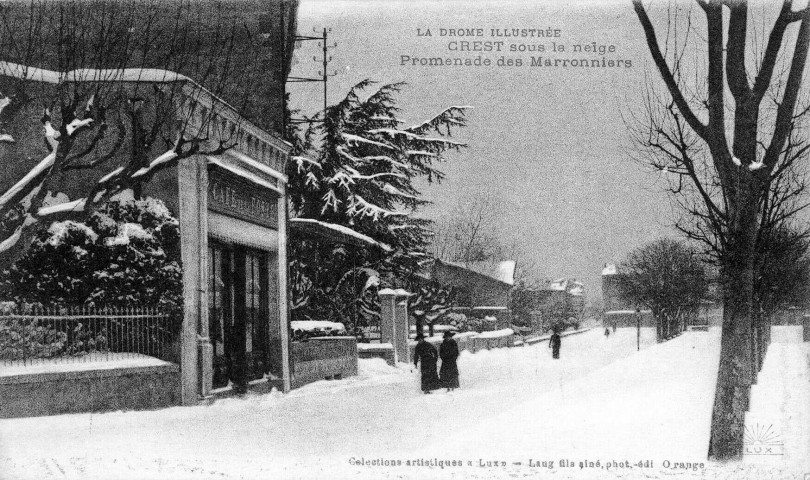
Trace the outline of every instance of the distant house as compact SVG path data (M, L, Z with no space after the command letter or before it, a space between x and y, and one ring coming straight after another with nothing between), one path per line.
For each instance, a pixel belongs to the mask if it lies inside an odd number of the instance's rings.
M602 273L602 290L604 311L612 311L630 309L635 308L631 304L622 300L620 293L620 289L621 277L615 264L605 264Z
M550 282L547 286L536 291L533 315L541 317L533 322L548 326L556 322L566 321L570 318L580 318L584 312L585 294L585 287L583 283L577 280L561 278Z
M437 259L423 267L423 277L429 280L436 281L443 285L454 287L456 294L455 306L472 312L477 316L487 316L508 317L510 292L514 284L515 262L510 260L498 262L471 262L467 264L462 264Z

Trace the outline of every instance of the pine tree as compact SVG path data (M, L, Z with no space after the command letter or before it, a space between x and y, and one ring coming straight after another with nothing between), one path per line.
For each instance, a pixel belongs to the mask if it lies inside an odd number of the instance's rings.
M376 296L366 294L382 278L384 282L409 286L420 262L426 258L430 221L414 216L418 208L427 204L414 184L419 178L431 183L441 181L444 175L436 166L449 151L458 151L466 145L451 138L454 128L466 126L466 106L451 106L424 122L408 127L398 117L395 96L403 87L402 83L383 85L365 99L360 95L374 83L366 79L353 87L342 101L326 109L297 141L298 155L294 156L288 171L290 199L294 216L318 220L350 228L384 245L380 251L319 242L297 241L292 245L291 258L294 297L293 310L295 318L330 318L352 324L357 314L367 318L377 315Z

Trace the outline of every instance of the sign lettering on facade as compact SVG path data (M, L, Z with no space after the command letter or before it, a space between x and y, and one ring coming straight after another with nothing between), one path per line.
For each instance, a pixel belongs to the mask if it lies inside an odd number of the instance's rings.
M278 211L277 194L270 190L252 184L237 177L225 174L216 170L211 170L209 174L208 191L208 206L210 210L274 229L278 229Z

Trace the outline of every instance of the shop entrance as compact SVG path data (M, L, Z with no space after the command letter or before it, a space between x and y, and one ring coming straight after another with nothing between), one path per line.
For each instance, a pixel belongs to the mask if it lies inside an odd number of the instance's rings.
M246 391L248 381L263 378L269 371L269 308L268 256L267 252L238 245L220 243L209 239L208 253L209 265L209 333L213 349L213 388L220 388L232 383L236 391Z

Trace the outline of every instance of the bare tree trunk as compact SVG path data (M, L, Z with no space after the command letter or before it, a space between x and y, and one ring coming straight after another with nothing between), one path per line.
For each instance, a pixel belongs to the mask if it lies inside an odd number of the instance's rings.
M742 209L738 216L737 228L733 239L734 243L729 245L728 260L723 268L723 279L724 315L722 327L720 362L713 410L709 454L712 458L728 460L741 458L743 449L744 419L749 403L750 388L755 372L753 368L752 347L753 292L754 284L754 251L756 232L751 226L756 224L757 214L754 209Z

